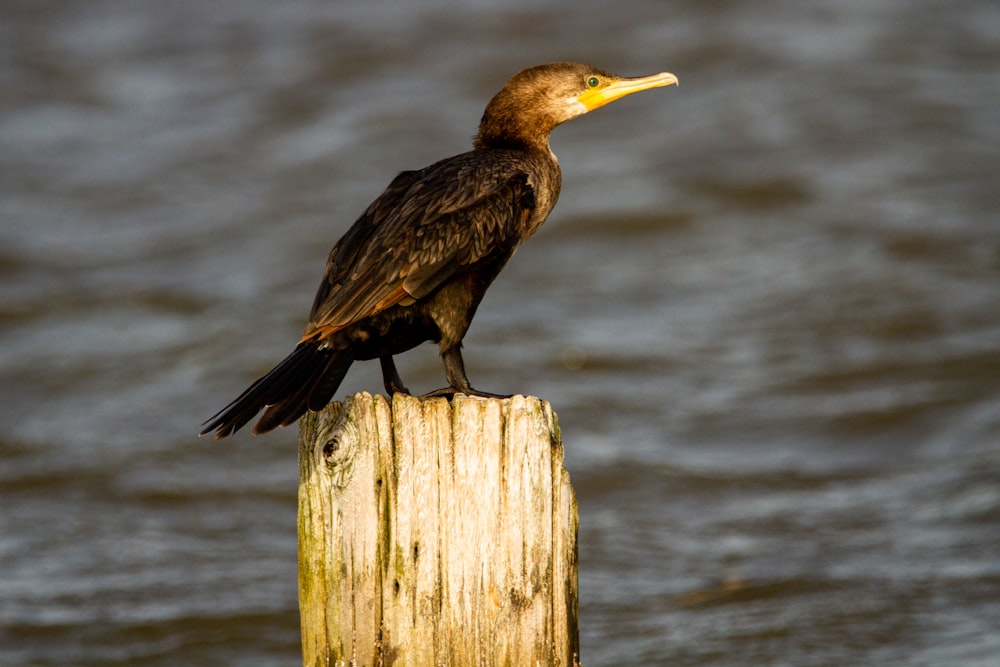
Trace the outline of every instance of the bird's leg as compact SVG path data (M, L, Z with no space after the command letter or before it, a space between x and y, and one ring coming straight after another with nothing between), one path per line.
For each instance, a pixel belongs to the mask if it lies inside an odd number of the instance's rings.
M509 398L509 395L494 394L477 390L471 387L466 373L460 345L456 345L445 350L441 354L446 373L446 377L450 386L425 394L424 397L437 397L442 396L450 398L459 393L467 395L489 398Z
M390 398L396 393L409 394L409 390L405 387L400 377L391 355L386 355L379 358L381 368L383 376L384 387Z

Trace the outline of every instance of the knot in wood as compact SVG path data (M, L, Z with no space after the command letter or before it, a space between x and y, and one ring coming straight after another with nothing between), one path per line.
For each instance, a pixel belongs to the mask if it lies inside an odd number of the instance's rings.
M321 421L317 430L314 447L317 463L331 475L333 483L338 486L345 484L349 479L360 441L360 437L357 424L340 408L321 414Z
M329 459L334 456L340 447L340 433L337 433L324 444L322 452L325 458Z

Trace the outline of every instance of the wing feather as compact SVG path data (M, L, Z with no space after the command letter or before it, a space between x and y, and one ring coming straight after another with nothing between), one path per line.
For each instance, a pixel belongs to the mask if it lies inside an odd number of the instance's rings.
M518 242L521 221L534 205L534 195L527 174L510 161L484 161L481 156L468 153L444 160L423 170L400 173L330 252L326 273L315 299L310 322L302 339L321 339L343 328L397 304L406 304L429 294L462 269L511 250Z

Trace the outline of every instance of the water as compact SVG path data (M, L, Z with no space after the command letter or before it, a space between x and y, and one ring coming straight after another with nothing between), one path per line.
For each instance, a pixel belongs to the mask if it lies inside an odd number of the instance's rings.
M466 149L486 100L522 66L559 59L583 61L628 75L674 70L682 86L635 96L558 129L552 141L564 169L563 198L546 227L522 249L488 295L465 343L470 377L482 389L541 395L559 412L581 514L580 581L583 660L596 665L993 665L1000 648L1000 354L1000 39L1000 7L990 2L636 3L431 3L416 7L369 1L352 9L319 2L255 4L218 0L151 4L4 2L0 24L0 400L0 665L290 665L299 661L295 558L295 430L217 443L193 438L200 423L290 350L304 322L329 247L394 174ZM441 365L429 345L399 359L404 378L417 391L441 385ZM353 369L341 392L381 389L376 367Z

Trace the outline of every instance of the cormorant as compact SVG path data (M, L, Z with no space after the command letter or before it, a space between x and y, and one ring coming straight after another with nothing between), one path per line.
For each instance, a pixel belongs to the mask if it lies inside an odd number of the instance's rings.
M671 72L627 79L580 63L551 63L526 69L514 75L486 106L472 150L440 161L420 170L401 172L333 247L302 338L292 353L204 424L201 435L215 431L216 439L229 436L265 409L252 431L257 435L294 422L308 410L320 410L329 402L354 361L379 358L386 392L407 392L391 358L428 340L438 343L449 386L429 395L496 396L471 388L464 367L460 345L485 291L520 244L538 230L556 203L561 183L560 165L549 147L550 132L560 124L630 94L679 82Z

